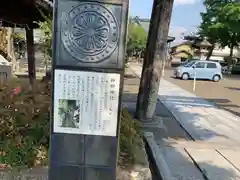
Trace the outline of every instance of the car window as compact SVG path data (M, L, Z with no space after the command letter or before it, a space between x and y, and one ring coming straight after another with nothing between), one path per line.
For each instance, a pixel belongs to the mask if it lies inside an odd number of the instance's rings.
M207 68L217 68L216 63L207 63Z
M205 63L203 62L199 62L195 64L195 68L204 68L205 67Z
M192 61L190 62L189 62L185 64L184 63L184 67L190 67L196 62Z

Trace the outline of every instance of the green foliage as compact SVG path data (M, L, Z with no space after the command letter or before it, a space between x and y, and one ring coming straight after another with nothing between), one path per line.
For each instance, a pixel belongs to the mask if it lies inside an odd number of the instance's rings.
M136 24L131 22L131 20L130 20L128 25L128 29L127 46L127 54L130 55L135 52L136 53L144 51L144 50L146 46L147 38L147 34L144 29L140 26Z
M230 28L230 30L234 33L240 33L240 5L239 0L236 4L236 2L234 3L230 3L224 6L222 12L221 16L222 14L223 23L224 23L226 27Z
M30 167L42 165L47 165L48 161L49 135L50 121L49 122L50 96L50 84L45 82L38 82L37 92L35 96L35 102L32 101L31 93L25 88L20 95L14 97L9 94L15 86L10 85L2 89L0 95L0 127L1 125L0 134L0 167L21 167L23 166ZM134 121L126 109L122 109L120 132L119 153L118 162L121 167L127 167L132 165L136 160L136 151L142 147L142 140L140 134L140 128L138 123ZM22 87L28 87L28 80L24 84L22 81L17 84L22 84Z
M141 148L143 147L143 144L140 131L140 127L138 122L132 118L132 116L128 111L127 109L123 109L122 112L121 120L120 133L119 152L119 154L118 163L123 167L125 167L134 164L134 162L136 162L137 154L136 152Z
M203 37L207 37L210 43L218 43L223 47L227 46L231 48L231 52L230 56L232 56L232 52L233 48L237 46L240 42L240 4L238 0L204 0L204 4L206 8L206 12L205 13L201 13L202 18L202 22L199 27L199 34Z
M14 42L25 41L25 35L22 33L15 32L12 34L13 40Z
M11 93L14 86L10 85L2 89L0 100L0 127L1 125L0 134L0 165L13 166L30 166L43 165L47 164L48 151L49 143L49 118L50 96L49 92L50 88L46 86L46 84L42 82L38 82L37 91L35 97L35 102L32 101L32 93L27 89L23 89L21 94L14 96ZM26 79L25 81L21 86L25 87L29 87Z
M43 34L41 39L45 56L47 57L45 58L51 59L52 57L52 17L50 16L46 16L42 14L43 18L44 16L45 21L41 22L38 23L41 30Z

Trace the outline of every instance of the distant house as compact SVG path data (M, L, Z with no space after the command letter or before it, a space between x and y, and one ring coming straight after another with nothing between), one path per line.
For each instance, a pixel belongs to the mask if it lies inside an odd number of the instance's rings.
M230 48L226 46L227 47L222 48L218 45L216 45L214 50L213 51L212 56L209 58L212 60L224 60L224 57L228 57L230 54ZM240 58L240 49L238 48L234 48L233 51L233 57L236 58Z
M173 59L171 60L174 62L179 62L184 61L190 57L192 57L194 55L194 51L192 47L192 42L187 41L182 43L171 47L170 53Z
M205 42L205 45L201 44L203 41L197 44L194 42L190 41L186 41L182 43L171 47L170 54L172 58L172 63L179 63L186 60L187 59L191 58L192 59L204 59L206 58L209 51L209 46L210 48L211 44L207 42ZM230 54L230 50L228 47L222 48L220 46L216 45L212 53L212 56L208 59L215 61L224 61L224 58L229 56ZM240 54L238 49L234 49L233 52L233 57L238 58Z

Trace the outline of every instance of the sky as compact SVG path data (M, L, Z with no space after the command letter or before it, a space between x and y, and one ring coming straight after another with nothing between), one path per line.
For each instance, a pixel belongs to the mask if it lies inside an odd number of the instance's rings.
M195 32L197 28L201 21L200 12L204 12L204 7L202 1L204 0L174 0L174 4L171 21L169 33L170 36L174 36L176 39L174 43L175 44L180 43L184 40L182 40L183 35L181 34L188 34L191 32ZM130 16L138 16L141 18L150 18L152 9L152 2L154 0L130 0Z

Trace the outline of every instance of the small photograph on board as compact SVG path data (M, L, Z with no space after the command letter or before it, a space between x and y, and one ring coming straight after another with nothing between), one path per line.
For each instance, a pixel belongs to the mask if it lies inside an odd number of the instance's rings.
M60 123L60 127L67 128L79 128L79 122L80 110L79 101L75 100L59 99L58 101L59 105L58 112Z

